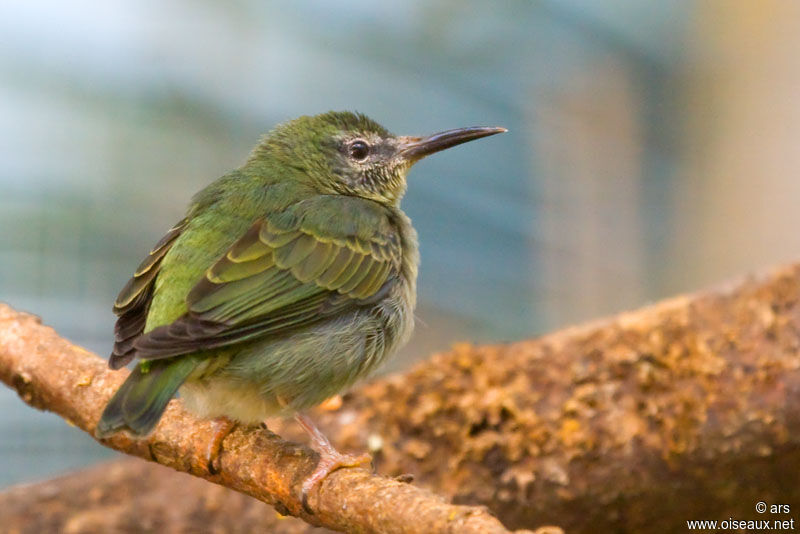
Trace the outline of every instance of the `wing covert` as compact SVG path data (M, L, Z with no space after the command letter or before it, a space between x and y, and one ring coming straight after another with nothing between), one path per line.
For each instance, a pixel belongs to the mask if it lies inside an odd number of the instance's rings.
M219 347L257 337L287 332L305 327L334 314L371 303L396 279L401 259L400 241L383 208L368 201L338 197L319 197L298 203L283 212L258 219L208 270L187 296L188 312L170 325L159 327L136 340L134 346L138 356L147 359L163 358L198 350ZM340 208L358 209L360 203L365 210L357 224L329 220L343 216Z

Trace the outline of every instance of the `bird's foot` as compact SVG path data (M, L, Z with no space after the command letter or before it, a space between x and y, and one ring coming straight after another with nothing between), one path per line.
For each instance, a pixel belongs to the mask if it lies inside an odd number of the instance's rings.
M301 494L303 507L307 513L314 514L308 503L308 495L313 490L332 472L342 467L355 467L371 463L372 457L368 454L355 455L343 454L337 451L326 437L313 423L310 419L300 413L294 417L312 439L312 447L320 456L319 462L310 476L306 478L302 485Z
M333 471L342 467L355 467L371 463L372 457L368 454L354 455L342 454L334 450L332 454L320 452L320 459L314 471L302 484L302 500L303 508L309 513L313 514L308 502L308 495L314 489Z
M212 425L214 433L211 440L209 442L204 455L205 464L210 474L217 474L219 471L218 459L222 449L222 445L225 438L236 426L235 422L223 416L216 418L212 421Z

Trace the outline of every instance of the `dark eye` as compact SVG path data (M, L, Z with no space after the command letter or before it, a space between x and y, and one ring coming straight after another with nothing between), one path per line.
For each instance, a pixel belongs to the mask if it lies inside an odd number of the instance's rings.
M350 157L356 160L361 161L365 160L368 157L370 148L366 142L362 140L356 140L351 142L348 148L349 153Z

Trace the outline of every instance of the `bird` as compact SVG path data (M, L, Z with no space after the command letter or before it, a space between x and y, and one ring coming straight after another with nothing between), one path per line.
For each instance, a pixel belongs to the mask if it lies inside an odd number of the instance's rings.
M407 187L406 177L412 165L430 154L473 140L507 131L500 127L457 128L426 136L396 136L362 113L334 111L283 122L263 137L242 166L208 185L194 196L183 218L156 243L121 290L112 307L117 317L110 369L119 370L134 361L131 372L106 405L94 433L100 440L120 431L144 438L154 429L171 399L179 392L185 407L197 416L235 424L256 425L273 416L294 417L305 430L320 458L314 472L302 483L302 499L334 469L365 463L370 457L340 454L304 412L371 374L408 339L413 329L419 259L417 234L400 204Z

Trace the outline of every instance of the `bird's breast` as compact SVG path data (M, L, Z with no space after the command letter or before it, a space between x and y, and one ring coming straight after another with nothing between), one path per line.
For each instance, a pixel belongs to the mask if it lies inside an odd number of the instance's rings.
M399 283L394 286L381 306L382 312L392 339L391 347L386 351L390 353L398 349L409 339L414 327L414 312L416 305L416 285L419 262L418 242L416 230L412 226L411 221L405 213L397 209L392 211L392 221L397 229L400 240L402 252L398 273Z

